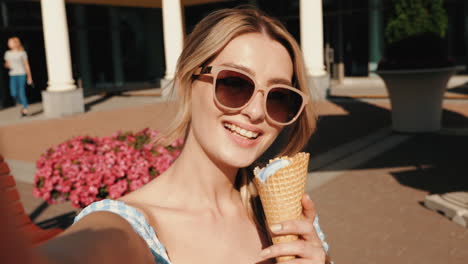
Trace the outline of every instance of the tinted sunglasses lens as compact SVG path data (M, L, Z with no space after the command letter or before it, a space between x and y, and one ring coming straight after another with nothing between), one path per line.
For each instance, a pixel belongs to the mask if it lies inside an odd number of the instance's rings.
M269 91L266 102L266 106L268 114L272 119L278 122L282 123L286 123L294 119L299 112L302 105L303 99L301 95L295 91L283 88L274 88Z
M235 71L229 70L221 70L217 75L215 91L215 95L218 101L223 105L227 107L233 108L237 108L241 107L247 103L252 96L255 88L254 82L247 76L241 73Z

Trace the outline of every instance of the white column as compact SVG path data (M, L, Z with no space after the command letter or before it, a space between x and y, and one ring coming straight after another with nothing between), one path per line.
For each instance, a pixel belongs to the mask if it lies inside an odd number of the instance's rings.
M314 100L325 100L329 91L330 85L330 79L329 75L325 70L324 60L323 27L322 0L300 0L300 26L301 48L303 52L308 82L309 87Z
M68 31L65 4L65 0L41 0L41 6L43 27L48 75L48 84L47 91L56 92L76 89L75 81L73 80L72 73Z
M48 75L48 86L46 91L42 91L42 97L44 116L51 118L60 117L84 112L84 102L82 89L77 89L72 76L72 69L69 40L65 6L65 0L41 0L41 6L45 46Z
M322 76L326 74L324 63L323 34L323 23L322 4L322 0L300 0L300 28L301 48L303 52L307 74L311 76Z
M180 0L162 0L163 33L164 35L164 44L166 67L165 80L171 80L174 78L177 60L180 55L182 51L183 45L183 39L184 35L182 15L182 8Z

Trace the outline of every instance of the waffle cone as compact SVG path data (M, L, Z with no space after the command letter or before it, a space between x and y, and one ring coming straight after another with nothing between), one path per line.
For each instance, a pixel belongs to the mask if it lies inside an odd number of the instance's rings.
M301 200L304 194L309 160L309 154L302 152L292 157L283 157L270 160L270 162L280 159L287 159L291 161L291 164L278 170L263 183L257 176L260 168L255 168L254 173L255 174L254 181L259 193L267 223L269 226L289 220L300 219L302 214L302 205ZM283 235L279 236L273 236L272 240L274 244L283 243L293 241L299 238L295 235ZM284 256L276 258L278 262L292 259L296 256Z

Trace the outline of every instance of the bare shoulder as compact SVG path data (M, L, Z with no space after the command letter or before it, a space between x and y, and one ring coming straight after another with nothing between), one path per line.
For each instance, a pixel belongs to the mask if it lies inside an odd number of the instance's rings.
M110 212L106 211L97 211L88 214L74 224L63 233L64 235L68 233L72 233L84 229L96 230L105 229L111 229L113 228L121 230L125 232L132 233L133 229L129 222L122 217L115 213Z
M40 246L40 252L55 263L112 263L129 263L138 260L136 263L153 263L153 257L146 243L133 229L129 222L120 216L114 213L101 211L88 214L57 237Z
M115 213L104 211L98 211L96 212L92 212L85 216L63 232L60 236L73 236L77 233L80 233L80 236L92 237L96 236L100 234L117 238L124 238L133 240L137 243L144 242L143 240L139 239L138 235L133 229L129 222L122 217Z
M144 186L126 195L121 197L116 200L123 202L128 205L136 209L145 216L146 220L152 223L153 214L152 212L156 207L157 211L162 211L166 207L163 203L163 201L167 200L167 190L171 188L163 181L161 181L162 175Z

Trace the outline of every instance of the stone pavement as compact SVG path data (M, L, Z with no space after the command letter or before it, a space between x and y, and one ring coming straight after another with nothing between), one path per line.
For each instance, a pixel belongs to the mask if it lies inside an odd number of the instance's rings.
M468 100L446 99L444 103L443 128L439 133L423 134L392 134L388 99L356 99L342 97L318 104L319 118L317 131L311 139L306 149L312 156L307 190L315 202L335 263L449 263L454 264L468 263L468 229L423 206L425 195L468 190L468 165L466 161L468 146ZM34 169L34 161L50 144L56 144L73 135L85 133L92 135L107 135L118 129L127 130L139 129L148 126L163 128L175 113L175 109L160 103L150 103L155 97L139 98L135 96L124 97L116 96L101 101L93 106L103 108L79 116L50 120L22 120L8 124L0 125L0 151L6 158L20 167L31 166L18 180L22 199L28 212L35 213L35 221L40 222L74 210L69 204L42 206L42 202L32 196L31 173ZM3 113L8 110L0 110L0 121ZM126 106L119 107L125 101Z

